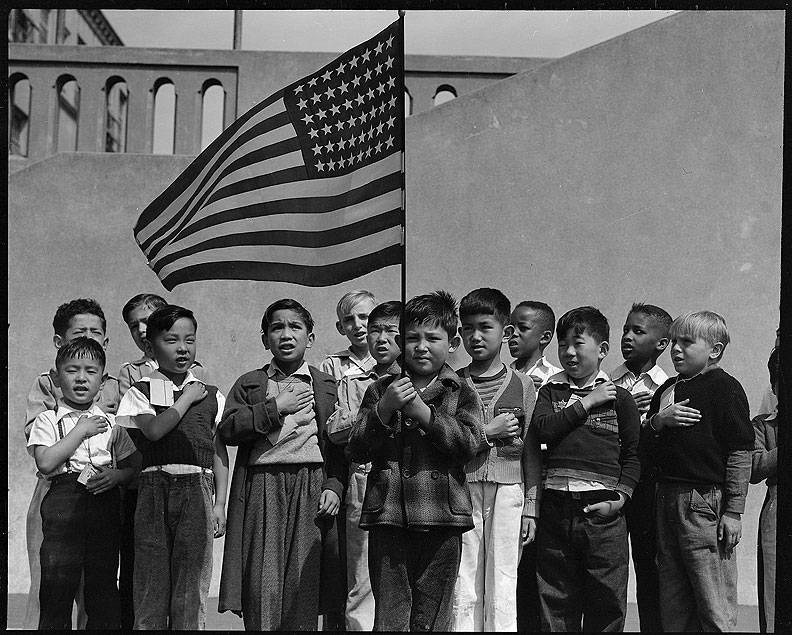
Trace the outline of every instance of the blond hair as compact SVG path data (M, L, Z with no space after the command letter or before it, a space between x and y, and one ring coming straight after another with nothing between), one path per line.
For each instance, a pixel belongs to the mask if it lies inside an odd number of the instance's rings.
M669 329L669 337L673 340L682 337L689 337L693 339L702 339L712 346L720 342L723 346L719 360L730 340L725 319L720 315L711 311L686 312L677 317L672 323Z
M354 306L367 299L371 300L375 306L377 303L375 297L371 292L362 289L348 292L341 297L337 304L336 311L339 322L342 320L344 315L349 313Z

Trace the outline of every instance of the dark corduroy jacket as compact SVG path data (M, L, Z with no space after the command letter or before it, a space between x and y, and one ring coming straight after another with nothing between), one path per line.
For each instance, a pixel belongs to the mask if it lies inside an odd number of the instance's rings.
M237 380L228 395L222 420L218 427L218 435L227 445L238 446L228 500L227 524L220 587L218 612L230 610L241 615L242 567L242 529L245 511L245 485L249 455L254 442L281 424L274 399L266 399L268 376L263 368L246 373ZM312 378L319 445L324 461L324 479L322 489L331 489L342 499L347 476L342 449L328 441L325 426L328 417L332 414L337 397L335 379L309 366ZM330 536L323 532L322 578L320 603L325 609L341 600L345 586L338 553L336 532L332 531Z
M457 527L465 530L473 527L471 498L465 479L465 465L479 449L481 417L477 394L446 364L441 370L435 382L426 388L420 397L433 410L429 425L408 429L402 426L402 413L398 412L387 422L381 421L376 411L377 405L394 376L379 379L367 389L349 440L349 451L356 460L373 462L368 477L360 524L363 529L384 525L406 528Z

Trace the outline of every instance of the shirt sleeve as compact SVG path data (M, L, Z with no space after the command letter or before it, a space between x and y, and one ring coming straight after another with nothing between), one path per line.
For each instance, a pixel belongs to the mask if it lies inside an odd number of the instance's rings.
M145 414L156 415L155 411L146 397L137 387L133 386L124 394L115 417L117 423L121 426L125 427L138 428L134 420L136 416Z
M114 425L110 441L110 450L114 458L115 464L129 457L137 450L129 435L124 427L119 425ZM113 416L107 415L112 423Z
M44 373L36 379L28 394L27 399L24 430L26 437L29 436L33 423L39 414L48 410L55 410L57 404L52 381L48 373Z
M338 383L340 378L336 376L335 369L332 357L328 356L322 362L319 367L319 370L332 377Z
M32 457L34 446L43 446L50 447L59 441L56 426L52 420L51 414L54 415L54 411L46 411L41 413L37 416L32 424L27 442L28 451Z
M216 392L217 408L217 412L214 422L216 426L220 423L222 419L226 401L225 397L222 392L218 389Z

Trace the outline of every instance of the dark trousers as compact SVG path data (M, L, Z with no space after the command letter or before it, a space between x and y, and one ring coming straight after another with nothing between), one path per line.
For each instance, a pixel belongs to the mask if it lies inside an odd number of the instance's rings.
M539 596L536 575L536 560L537 556L536 539L534 541L523 547L522 554L518 567L516 608L517 612L517 630L521 632L537 632L541 629Z
M626 524L621 512L609 518L581 511L587 505L585 497L547 489L543 491L537 536L537 579L540 599L542 630L576 632L583 631L623 631L625 618L628 572L628 550Z
M82 576L84 576L84 598L88 629L107 630L119 629L120 623L120 610L116 574L118 566L120 511L120 494L117 488L100 495L91 494L77 480L78 474L67 474L54 478L41 504L43 539L40 552L41 572L39 629L71 630L72 605Z
M632 558L636 577L636 594L641 632L662 632L659 601L659 580L656 562L657 548L656 530L655 479L643 476L635 490L631 499L625 506L625 517L630 538Z
M453 594L461 556L462 531L458 528L437 527L424 531L413 531L396 527L383 526L370 529L368 558L370 579L375 602L374 631L450 631Z
M138 492L136 488L124 490L122 494L122 519L120 539L119 589L121 612L121 628L125 630L132 630L134 623L133 583L134 557L134 518Z

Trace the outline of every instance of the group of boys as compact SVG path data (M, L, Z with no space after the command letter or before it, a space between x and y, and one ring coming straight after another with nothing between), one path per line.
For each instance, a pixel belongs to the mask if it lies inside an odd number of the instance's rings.
M743 387L718 366L729 338L724 319L712 312L687 313L674 320L660 307L638 303L629 310L620 343L625 363L609 376L599 368L609 351L609 324L598 310L587 305L567 312L558 321L548 304L526 300L513 308L501 291L481 287L457 301L444 291L379 304L367 290L345 294L338 303L336 328L351 344L309 371L303 355L313 342L311 315L293 299L271 304L262 323L262 340L275 356L271 365L240 377L226 400L199 376L195 360L195 318L185 308L160 306L153 315L125 307L124 318L145 356L127 381L117 427L112 414L121 399L118 387L104 372L105 323L101 309L82 300L61 307L55 321L56 368L38 379L28 403L28 445L42 475L29 514L28 542L32 572L41 567L41 628L66 628L82 577L88 628L118 628L121 618L115 581L121 526L104 534L98 546L85 539L95 507L117 509L119 486L141 479L133 531L133 553L147 565L134 567L134 625L138 628L202 628L211 563L211 540L224 533L228 460L224 442L245 447L245 466L234 465L219 608L242 614L247 628L306 628L322 613L325 627L352 630L623 630L626 611L629 532L632 543L642 630L732 630L736 623L736 548L751 466L753 434ZM273 485L272 474L300 479L300 466L309 468L299 503L299 520L273 508L281 528L261 514L268 500L295 495L297 484ZM257 530L287 541L322 541L321 555L278 553L266 536L250 538ZM199 534L202 556L180 570L183 588L162 571L165 563L176 564ZM175 505L197 512L191 522L161 527L154 516ZM472 362L456 372L447 362L462 343ZM677 376L669 379L656 363L668 344ZM325 378L335 386L335 409L319 408ZM560 369L548 363L543 353L556 331ZM300 465L283 470L283 448L291 447ZM260 473L262 505L247 506ZM31 530L40 513L44 540L38 547ZM253 562L278 562L261 574L249 571ZM508 366L500 357L505 343L515 360ZM328 530L318 518L336 518L334 531ZM322 596L306 602L305 589Z

